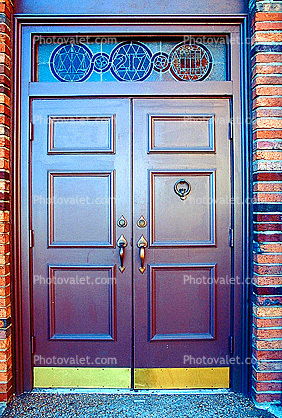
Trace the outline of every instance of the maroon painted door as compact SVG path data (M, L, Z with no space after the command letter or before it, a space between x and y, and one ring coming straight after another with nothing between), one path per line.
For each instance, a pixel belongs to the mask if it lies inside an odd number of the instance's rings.
M140 370L218 367L217 359L228 355L230 328L230 296L231 250L229 246L229 232L231 220L230 155L228 132L230 118L229 99L191 99L115 99L34 99L32 105L32 116L34 131L32 146L32 228L34 232L33 265L33 319L36 342L34 367L125 368L136 368L135 388L155 387L150 376L147 381L139 374ZM66 362L46 364L45 358L67 358L89 358L87 363L73 365ZM208 364L204 362L204 357L210 359Z
M134 161L134 196L133 215L135 335L134 362L135 368L179 368L219 366L216 359L229 355L230 312L231 249L229 245L229 232L231 221L230 153L228 128L230 119L229 99L146 99L133 101ZM140 250L137 246L138 241L143 234L148 246L141 250L145 253L144 274L138 269L141 265ZM138 228L137 221L143 215L148 225ZM209 363L204 363L204 357L209 358Z
M132 260L129 231L131 231L131 156L130 129L130 101L119 99L35 99L32 104L32 118L34 129L32 145L32 228L34 232L33 265L33 314L36 343L34 359L34 367L104 367L131 368L132 346ZM123 233L128 242L124 256L125 271L121 274L119 249L115 243ZM127 220L127 228L117 227L117 219L122 216ZM88 361L72 364L70 359L88 357ZM51 360L61 359L59 363Z

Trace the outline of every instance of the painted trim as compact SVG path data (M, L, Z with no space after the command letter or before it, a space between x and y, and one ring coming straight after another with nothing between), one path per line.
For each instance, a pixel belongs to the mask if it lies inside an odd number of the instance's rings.
M237 112L242 109L241 116L247 115L246 62L245 45L242 44L247 34L246 28L247 14L228 16L217 15L211 16L89 16L41 16L15 15L15 55L14 59L15 83L14 145L13 150L13 205L14 265L15 289L15 355L16 363L15 367L18 393L31 389L32 379L30 344L30 337L32 333L32 312L30 312L30 290L27 284L24 288L20 279L30 271L29 258L29 198L28 191L22 186L29 184L29 171L27 162L29 153L29 133L28 118L30 110L29 103L30 88L29 83L32 78L31 65L32 51L28 47L22 57L22 45L23 41L31 42L30 34L46 33L77 32L77 26L85 25L81 28L81 33L88 33L92 30L101 33L122 33L126 30L132 31L137 37L142 35L142 31L150 33L166 33L169 26L173 33L182 33L188 30L185 25L194 24L188 29L195 32L215 33L214 32L231 33L234 40L241 43L241 47L235 42L238 48L232 47L236 52L232 59L235 69L233 75L236 81L236 85L233 94L236 99L234 108ZM235 181L239 180L240 197L249 196L249 178L248 167L249 155L246 156L247 130L241 122L237 122L235 133L241 139L235 143L238 151ZM235 251L244 257L237 257L235 273L241 271L241 262L243 265L243 277L249 277L249 265L246 261L248 257L249 244L249 212L240 205L240 213L243 217L235 231ZM236 324L235 329L238 336L243 335L242 342L238 347L235 339L235 353L242 356L246 349L249 335L245 325L249 323L246 317L248 297L248 288L244 286L242 296L239 290L235 293L234 302L242 307L235 320ZM238 371L233 376L235 390L245 390L245 382L248 378L245 366L237 366ZM242 75L234 73L240 61L240 51L243 60L242 67ZM243 184L239 178L243 170ZM21 122L21 111L23 107L24 116ZM25 211L20 211L22 203ZM24 59L24 68L22 68L22 58ZM61 96L68 95L66 90ZM21 159L26 163L21 166ZM28 26L32 25L41 24L41 26ZM38 97L43 93L38 91ZM218 25L230 25L222 27ZM58 27L53 26L57 23ZM244 240L242 244L242 235Z

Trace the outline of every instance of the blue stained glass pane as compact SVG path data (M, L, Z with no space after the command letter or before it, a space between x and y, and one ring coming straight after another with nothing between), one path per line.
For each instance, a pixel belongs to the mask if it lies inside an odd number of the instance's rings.
M42 43L38 44L37 81L55 82L112 81L120 82L161 81L192 82L204 80L215 80L222 81L227 80L227 38L225 35L218 38L209 36L208 41L200 43L197 37L197 42L184 43L182 38L167 40L154 39L144 42L133 40L128 40L105 43L97 43L95 38L88 37L88 44L48 44Z
M145 45L138 42L126 42L120 45L119 45L113 49L111 56L111 71L113 75L117 80L122 81L142 81L148 77L152 69L152 62L151 64L152 53L149 48Z
M54 77L60 81L84 81L91 75L92 69L92 52L84 45L79 45L69 44L56 47L53 51L50 58L50 68L52 73Z

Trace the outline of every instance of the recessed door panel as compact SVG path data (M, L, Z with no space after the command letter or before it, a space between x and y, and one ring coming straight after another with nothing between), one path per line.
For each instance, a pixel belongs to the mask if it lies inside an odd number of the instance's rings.
M115 128L115 120L114 115L106 116L88 116L49 116L49 136L48 141L49 149L49 153L55 153L59 154L64 153L110 153L114 152L115 136L114 138Z
M71 265L69 266L49 266L49 318L50 340L109 340L114 341L116 337L116 279L115 281L116 273L114 266L108 267L94 266L90 267L75 267ZM92 286L93 291L90 291Z
M168 246L215 245L215 207L214 184L215 171L193 171L165 170L161 172L157 172L151 171L150 176L150 228L151 244L154 246ZM189 194L183 201L177 193L175 189L177 182L181 182L184 178L190 188ZM197 204L197 212L194 211Z
M180 264L170 265L161 264L163 265L151 265L148 272L150 288L149 287L150 307L150 341L161 341L201 339L214 339L215 319L215 285L214 281L216 265L188 265L184 266ZM208 284L203 287L202 282Z
M150 131L150 152L181 152L214 151L214 115L200 115L196 114L184 115L175 115L174 114L161 116L155 115L149 115Z
M114 221L113 206L115 198L114 194L114 172L102 172L49 172L49 192L48 201L50 202L49 209L49 226L50 224L49 239L50 245L63 246L89 246L93 247L102 246L113 246Z

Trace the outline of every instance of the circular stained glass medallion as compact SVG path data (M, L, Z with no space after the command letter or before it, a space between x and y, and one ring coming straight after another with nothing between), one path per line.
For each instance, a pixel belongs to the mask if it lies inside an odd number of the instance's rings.
M109 55L105 53L98 53L94 55L93 59L94 71L101 73L101 72L105 72L109 69L111 64Z
M110 60L112 64L111 67L111 71L113 75L117 80L122 81L142 81L146 79L150 74L152 70L152 53L148 47L142 43L137 41L131 41L127 42L123 42L117 45L113 50L111 54Z
M50 60L50 66L52 74L59 80L64 82L75 81L75 82L84 81L90 76L93 70L93 65L92 61L93 55L91 50L84 45L68 44L66 45L61 45L55 48L51 55Z
M212 57L210 52L205 46L198 44L188 44L182 43L175 46L170 55L171 66L170 69L172 74L177 80L182 81L199 81L205 79L209 74L211 70L212 66Z
M170 66L170 62L168 54L167 54L163 52L159 52L155 54L154 55L152 60L153 64L153 69L158 72L164 72L168 70Z

